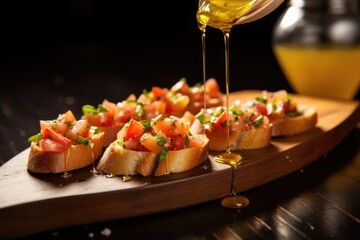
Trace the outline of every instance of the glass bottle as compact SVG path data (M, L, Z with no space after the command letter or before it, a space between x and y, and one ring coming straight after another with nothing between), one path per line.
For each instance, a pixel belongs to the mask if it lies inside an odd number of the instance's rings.
M289 0L287 8L274 26L272 43L274 52L280 66L289 83L295 92L300 94L328 98L348 100L353 99L359 90L360 82L360 25L359 4L358 0Z

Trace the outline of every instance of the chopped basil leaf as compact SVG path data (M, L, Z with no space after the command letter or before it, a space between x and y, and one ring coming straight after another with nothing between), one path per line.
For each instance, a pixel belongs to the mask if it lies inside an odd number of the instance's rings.
M84 105L82 108L83 115L84 114L90 114L88 113L98 114L102 112L108 112L108 109L106 107L101 104L100 103L96 109L94 106L90 105Z
M197 83L192 87L194 88L198 88L202 86L202 84L201 83Z
M68 121L67 123L66 121L67 128L69 128L74 124L70 121Z
M205 124L209 121L207 121L204 113L203 112L199 112L199 113L195 115L195 118L199 120L202 124Z
M95 126L90 126L90 132L94 133L92 134L97 134L101 132L99 128Z
M256 127L258 127L263 123L264 119L264 116L261 115L257 118L256 118L254 122L253 121L253 125Z
M151 127L151 120L143 120L139 122L144 126L144 129L145 131Z
M125 148L125 143L122 141L117 141L117 144L122 147Z
M225 128L227 124L227 120L226 120L220 123L220 125L221 127Z
M157 144L162 147L163 145L167 143L167 140L163 137L159 135L156 135L157 140Z
M188 148L189 148L190 142L190 140L188 136L186 134L185 139L185 147Z
M36 134L32 136L31 135L28 139L28 142L36 142L42 139L42 135L43 134L40 133Z
M240 109L232 108L228 109L235 115L243 115L244 114L242 110Z
M159 155L159 162L160 162L166 159L167 153L168 155L168 150L165 148L161 148L161 151Z
M81 144L86 144L84 145L90 146L90 141L87 139L79 135L77 135L77 137L76 141Z
M142 106L145 105L143 103L136 100L126 100L126 103L130 104L134 104Z
M258 96L260 97L256 97L256 99L258 102L267 103L267 98L263 96Z

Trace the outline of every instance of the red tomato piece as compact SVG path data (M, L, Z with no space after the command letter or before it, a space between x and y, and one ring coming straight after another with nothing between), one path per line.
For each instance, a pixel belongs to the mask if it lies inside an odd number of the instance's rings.
M42 139L41 141L40 139L39 145L41 150L47 152L65 152L69 147L66 146L60 143L54 141L50 139Z
M217 82L214 78L209 78L205 83L205 91L208 95L210 98L214 98L219 97L220 93L220 88Z
M130 139L136 138L140 138L141 136L144 132L144 127L140 122L135 120L131 120L128 125L125 136L125 141L129 140Z
M161 100L165 98L166 98L166 94L168 93L168 89L164 88L156 87L157 86L153 87L152 86L153 101L157 100Z
M64 146L65 149L69 148L71 145L71 140L65 137L60 134L59 134L54 131L47 128L43 131L43 139L49 139L60 144Z
M172 136L170 143L169 150L180 150L185 148L185 142L186 138L182 136L178 135L173 137Z
M214 127L215 127L219 130L226 131L226 127L227 117L226 111L225 111L221 113L214 125Z

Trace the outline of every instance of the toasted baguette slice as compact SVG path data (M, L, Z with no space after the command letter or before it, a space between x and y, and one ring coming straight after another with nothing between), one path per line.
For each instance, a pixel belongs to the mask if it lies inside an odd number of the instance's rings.
M290 136L294 135L308 131L316 126L317 122L317 111L314 106L304 105L297 105L297 110L300 114L298 116L290 117L285 117L277 120L273 122L272 136Z
M120 175L138 175L138 169L139 163L145 159L149 159L149 161L155 161L156 153L141 151L128 150L122 147L115 140L107 147L99 162L97 166L97 170L98 170L105 174ZM151 175L153 171L149 171L143 174L145 176Z
M174 173L185 172L183 171L189 170L197 166L206 161L208 157L208 153L209 139L205 138L204 135L197 135L196 137L203 140L204 142L203 146L200 149L199 147L195 148L189 148L176 151L170 151L165 159L159 163L155 171L154 176L159 176Z
M91 146L83 144L76 144L71 145L67 151L63 152L56 152L42 151L36 142L31 142L29 157L28 158L27 169L32 172L41 173L59 173L73 170L82 168L92 164L95 160L99 158L102 153L104 133L99 133L94 135L90 140Z
M266 147L270 144L271 138L272 128L272 124L268 124L268 125L243 131L235 131L231 130L229 133L229 146L231 150L254 149ZM224 151L227 147L227 133L223 131L219 131L215 129L210 130L206 130L206 134L210 141L209 145L209 149L215 151Z
M184 119L172 116L164 119L161 115L153 119L145 121L140 121L132 120L123 127L119 132L117 136L117 140L110 144L101 158L96 169L106 174L119 175L133 175L140 174L144 176L154 175L158 176L186 171L200 164L206 160L208 155L208 147L209 141L205 134L193 134L189 132L190 122Z
M202 148L189 148L173 151L169 151L165 159L157 164L157 159L158 155L155 153L147 151L141 151L129 150L122 147L116 142L111 143L107 149L106 149L97 166L97 170L98 170L105 174L120 175L135 175L140 174L143 176L151 176L149 175L159 176L173 173L177 173L189 170L199 165L207 160L208 154L208 145L209 141L207 138ZM199 135L200 139L204 137L203 135Z
M267 147L270 143L272 130L273 126L267 117L257 113L251 108L242 108L242 106L236 105L232 105L229 109L229 139L227 135L227 115L225 107L220 107L203 110L196 115L196 121L194 121L190 129L193 132L199 133L205 130L205 133L209 140L209 150L216 151L223 151L229 146L231 150L252 149Z

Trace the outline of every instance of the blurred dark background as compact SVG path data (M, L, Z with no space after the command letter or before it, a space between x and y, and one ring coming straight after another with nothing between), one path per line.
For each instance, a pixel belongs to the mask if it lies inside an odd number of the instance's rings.
M29 146L26 138L39 132L39 119L55 119L57 115L71 109L78 118L82 115L81 106L85 104L97 105L105 99L116 102L124 99L131 93L138 95L145 89L149 89L153 86L170 87L183 77L192 85L202 81L202 66L201 37L195 17L198 1L194 0L168 1L147 1L53 0L51 1L2 1L0 8L0 117L4 119L0 131L0 143L8 143L0 149L0 165ZM287 0L281 6L269 15L255 22L236 26L232 29L230 37L230 91L254 89L275 91L281 89L292 91L276 61L271 46L271 35L275 23L287 6ZM215 77L225 93L224 46L222 33L218 30L207 28L207 78Z
M89 94L89 102L95 102L110 96L117 100L125 98L123 89L118 97L116 92L119 88L128 88L130 92L140 93L142 89L157 85L169 87L182 77L186 77L190 85L202 81L201 54L201 38L195 18L198 1L188 0L173 2L151 1L140 2L136 1L120 1L70 0L68 1L14 1L2 4L0 62L0 78L7 89L16 86L14 91L23 86L38 84L65 84L70 88L78 88L81 93L96 90L96 96ZM284 8L284 4L279 9L259 21L234 27L230 39L230 82L232 91L251 88L268 89L289 88L274 58L271 48L271 34L273 26ZM215 77L221 84L224 80L224 53L222 32L209 28L207 40L207 77Z

